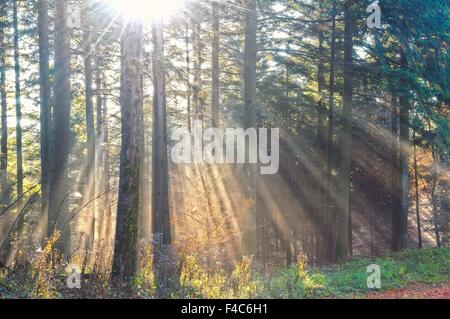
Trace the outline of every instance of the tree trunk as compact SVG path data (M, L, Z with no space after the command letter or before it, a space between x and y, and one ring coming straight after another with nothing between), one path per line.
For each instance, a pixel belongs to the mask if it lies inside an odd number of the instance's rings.
M22 118L21 99L20 74L20 63L19 40L18 17L18 0L13 0L13 18L14 40L15 81L15 91L16 113L16 156L17 178L17 196L23 195L23 168L22 135L22 131L21 122ZM22 204L22 200L19 200L17 206L19 208L18 211L20 211Z
M101 233L106 242L109 242L111 236L112 222L112 218L110 182L110 159L108 143L109 143L109 139L108 114L108 105L106 97L104 96L102 117L103 117L103 161L102 165L103 169L103 203L104 201L103 208L102 229Z
M153 64L153 80L154 84L153 107L153 126L152 177L152 215L153 219L152 230L153 235L160 245L169 245L171 242L171 234L168 201L168 170L167 147L167 124L165 82L165 70L163 62L164 54L164 48L163 27L161 22L155 22L153 26L153 43L154 47Z
M336 26L336 0L333 0L332 11L332 28L331 51L330 73L329 94L328 125L327 150L327 171L326 175L327 187L326 214L325 218L326 230L326 241L324 242L327 259L328 262L333 262L335 258L334 254L335 226L335 214L332 210L332 196L334 189L334 183L332 175L333 163L333 142L334 120L334 97L336 53L336 37L337 33Z
M143 86L142 82L143 62L143 25L137 21L128 21L121 39L121 51L122 55L121 78L120 96L122 141L120 157L120 176L116 228L112 275L116 279L123 279L129 282L135 274L137 265L138 225L142 152L141 152L143 133Z
M245 123L245 128L256 128L257 123L256 100L256 90L257 84L256 75L257 53L257 25L256 4L256 0L245 0L245 38L244 61L244 102L246 114ZM256 255L257 251L256 234L256 171L257 165L248 163L244 165L245 169L245 178L247 182L246 202L243 206L245 210L244 221L244 229L242 241L242 253L245 255Z
M186 49L186 84L187 92L186 90L187 108L187 120L188 130L191 131L192 127L191 106L191 83L190 79L191 75L191 66L190 68L191 61L190 63L191 57L190 59L189 43L190 39L189 34L189 22L187 22L186 31L185 41Z
M203 87L202 80L202 70L203 58L202 53L201 26L201 21L202 17L201 8L197 7L198 12L194 15L192 29L193 27L193 42L195 58L194 63L193 95L194 113L194 120L199 120L203 121L203 117L204 113L202 99L203 101L202 92Z
M152 229L154 248L154 269L156 277L158 294L161 298L167 296L168 290L168 280L173 274L173 265L171 255L170 246L172 242L172 236L168 198L168 159L166 98L165 83L164 50L164 45L163 26L162 21L154 21L152 29L153 51L153 84L154 88L153 99L153 109L152 180Z
M212 30L213 34L212 45L212 92L211 103L212 123L212 127L219 127L220 123L219 112L219 97L220 91L219 84L219 6L217 2L213 1L212 4Z
M319 59L317 73L318 88L319 100L317 108L317 151L319 162L322 162L324 155L325 145L325 118L326 110L324 100L322 95L325 84L325 73L326 71L322 59L325 58L324 45L323 47L324 35L321 31L318 36L319 40ZM326 206L324 203L325 196L323 194L324 187L323 187L322 182L325 175L324 173L325 169L324 165L320 165L319 170L319 177L316 181L317 189L317 207L316 211L318 215L316 225L316 263L322 263L326 261L326 249L325 251L326 243L326 224L325 226Z
M395 227L393 230L393 247L395 251L406 249L408 244L408 219L409 197L409 149L410 145L409 136L409 112L410 106L408 97L406 91L399 96L400 108L400 134L399 149L398 182L400 204L399 211L395 212ZM407 70L408 64L405 53L402 52L401 59L401 65L402 69ZM402 77L401 82L406 87L406 80Z
M70 61L71 57L70 52L70 32L67 26L67 12L68 0L57 0L56 5L55 28L55 51L54 66L55 70L54 87L53 122L52 146L51 171L49 191L49 215L48 236L51 237L55 230L61 231L62 236L55 247L67 255L66 256L70 255L70 225L67 221L69 216L68 215L69 188L68 181L68 163L71 144L70 116L71 98L71 89L70 78L71 74Z
M87 203L93 200L95 192L95 165L96 147L95 143L96 139L95 133L94 118L93 95L93 91L92 86L93 82L92 75L93 74L92 67L91 44L92 36L90 23L84 27L88 30L84 33L84 49L85 53L84 62L85 87L86 119L87 155L86 171L84 184L85 186L85 191L83 195L83 204ZM89 245L92 250L95 240L95 203L92 205L88 205L87 210L88 214L86 231L88 231L89 239Z
M38 0L38 19L39 41L39 60L40 100L40 116L41 160L41 210L42 218L44 219L48 218L47 214L48 214L49 181L50 177L49 171L51 143L51 117L50 94L49 65L49 34L48 7L47 0ZM42 233L46 234L48 230L44 229Z
M414 172L415 190L416 214L417 226L418 244L418 248L422 250L422 234L421 227L420 206L419 187L418 174L417 155L416 136L416 132L414 129L413 135L414 151L413 149L414 155Z
M344 102L343 109L343 130L340 142L341 144L340 149L341 153L340 160L340 192L338 210L339 213L337 221L338 222L337 229L338 232L336 252L336 258L340 263L347 259L349 252L349 228L350 206L350 190L351 168L351 154L352 132L352 110L353 104L352 77L352 70L353 64L352 60L353 48L353 31L354 21L353 10L354 0L345 0L344 17L345 21L344 32L344 85L343 98Z
M432 223L433 223L436 242L436 247L438 248L442 247L441 233L440 226L439 217L438 206L437 202L438 200L436 192L438 181L438 173L437 171L438 159L436 155L435 146L433 145L431 146L432 152L432 156L433 162L431 182L431 188L430 192L432 209Z
M398 125L398 117L399 113L398 106L398 101L397 96L392 94L392 108L391 123L392 145L391 173L391 205L392 227L391 235L392 239L392 250L397 250L396 245L395 234L398 229L398 219L397 217L400 210L401 204L400 184L399 171L399 152L400 144L399 146Z
M8 138L7 115L7 107L6 84L6 50L4 40L6 26L6 3L2 5L0 15L0 84L1 106L1 135L0 158L0 185L1 189L0 198L0 203L3 208L9 201L9 187L7 179L8 150Z
M23 161L22 138L22 128L21 124L22 118L21 97L20 74L20 63L18 17L18 5L17 0L13 0L13 21L14 37L15 85L16 118L16 164L17 196L16 212L17 214L16 218L17 224L13 223L13 227L6 238L5 237L7 248L4 250L7 252L6 263L7 266L12 266L14 263L21 239L24 227L24 217L22 213L23 205L23 199L20 197L23 193ZM10 239L15 242L9 243Z
M96 201L95 206L91 215L93 220L91 232L94 236L96 232L100 237L102 226L102 219L104 212L104 198L102 194L104 190L104 180L105 168L103 165L103 159L105 151L104 144L104 132L103 130L106 119L103 115L104 104L104 99L102 95L102 73L101 69L102 61L101 57L96 57L95 61L96 69L95 75L96 95L96 104L95 108L96 114L95 145L94 164L93 163L94 169L93 178L95 181L92 189L96 196L101 196L99 200Z
M9 203L9 198L10 186L8 182L7 175L8 153L8 138L7 115L6 77L6 50L4 41L4 37L6 26L6 3L0 6L0 86L1 108L1 134L0 157L0 185L1 189L0 198L0 208L3 210ZM9 222L6 216L2 216L3 220L0 229L0 239L3 239L5 234L8 232ZM0 263L4 263L4 254L0 251Z

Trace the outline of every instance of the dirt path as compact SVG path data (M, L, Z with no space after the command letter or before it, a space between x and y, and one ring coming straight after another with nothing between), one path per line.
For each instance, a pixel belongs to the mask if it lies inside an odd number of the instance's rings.
M433 285L419 284L411 286L407 288L396 289L390 290L383 292L374 293L366 295L366 299L450 299L450 283L442 285Z

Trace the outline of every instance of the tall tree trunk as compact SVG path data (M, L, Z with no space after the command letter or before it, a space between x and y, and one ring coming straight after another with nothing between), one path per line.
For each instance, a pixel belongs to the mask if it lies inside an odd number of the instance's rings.
M325 52L323 44L324 40L324 34L321 30L318 35L319 45L319 54L317 74L319 100L317 108L317 150L319 162L320 164L324 158L325 152L325 131L325 118L326 110L324 100L322 95L325 85L325 67L322 61L325 57ZM325 176L325 165L320 165L319 170L319 177L316 181L317 189L317 214L318 214L316 226L316 263L322 263L326 261L326 249L325 251L326 243L326 226L325 222L326 210L326 206L324 203L325 196L323 194L324 187L323 187L322 183Z
M416 214L417 226L418 244L418 248L422 250L422 232L421 227L420 206L419 188L418 173L417 156L416 135L416 130L414 130L413 135L414 151L413 149L414 159L414 172L415 190Z
M10 186L8 182L7 175L8 153L8 138L7 115L6 77L6 51L4 37L6 26L6 3L3 3L0 7L0 86L1 108L1 134L0 157L0 185L1 189L0 198L0 206L2 210L9 204L9 198ZM8 231L9 223L6 216L2 216L3 220L0 229L0 240L3 240L4 236ZM0 263L4 263L4 253L0 252Z
M257 122L256 88L257 88L256 72L257 56L257 25L256 0L245 0L245 38L244 61L244 102L246 114L245 121L245 128L256 128ZM244 222L245 222L242 243L242 251L244 255L256 255L257 251L256 234L256 171L257 165L249 163L245 165L245 170L247 185Z
M15 81L15 91L16 113L16 156L17 178L17 196L20 196L23 192L23 168L22 135L22 131L21 122L22 118L21 99L20 74L20 63L19 40L18 17L18 0L13 0L13 18L14 40ZM19 199L17 207L19 207L19 211L20 211L22 200Z
M141 152L143 133L143 86L142 82L143 62L143 42L144 36L142 23L138 21L128 21L122 36L121 43L122 62L120 96L122 141L120 159L120 176L115 240L112 274L113 278L131 280L136 271L137 263L138 225L142 152Z
M154 246L154 258L158 293L160 297L167 296L168 281L167 280L173 273L173 265L169 248L172 242L172 235L170 219L168 192L168 165L167 124L166 102L165 79L164 54L164 46L163 25L162 21L158 20L153 23L152 33L153 47L153 84L154 88L153 99L153 109L152 180L152 230Z
M150 171L150 158L151 150L148 146L146 142L146 130L144 130L144 134L142 148L141 147L142 155L141 179L140 183L141 183L140 207L139 226L139 240L145 243L149 243L149 239L151 239L151 213L150 209L151 205L151 198L150 200L151 189L150 182L151 184ZM144 127L147 127L146 121L144 119Z
M48 5L47 0L38 0L38 19L39 41L39 60L40 100L40 121L41 155L41 210L42 218L45 220L48 216L49 178L50 180L49 168L51 152L51 117L50 94L49 65L49 36ZM46 228L43 233L47 233Z
M93 92L92 83L93 85L93 74L91 49L92 35L91 26L89 22L85 27L86 29L84 36L84 49L85 53L84 62L85 88L85 98L86 108L85 112L86 118L87 155L86 171L84 177L85 191L83 195L83 204L87 203L93 200L95 192L95 171L96 141L94 121ZM89 238L89 245L92 250L95 240L95 204L86 207L88 212L87 227Z
M289 71L287 63L285 66L285 82L284 86L285 94L285 103L283 107L282 115L283 119L282 132L282 136L281 138L284 142L286 148L284 161L287 172L291 171L290 170L289 145L289 105ZM285 216L287 222L286 235L286 265L290 266L292 262L292 247L291 242L293 241L292 236L292 226L294 222L292 214L292 206L288 202L286 206ZM292 186L291 182L288 178L288 185ZM258 217L258 212L256 212L256 216ZM256 225L258 228L258 219Z
M396 245L395 234L398 229L398 219L397 217L400 210L401 204L400 184L399 171L399 151L400 147L399 143L398 126L399 115L398 100L397 96L393 94L391 95L392 101L391 130L392 138L392 148L391 171L391 205L392 227L391 235L392 239L392 250L397 250Z
M437 170L438 160L436 153L435 147L433 144L431 147L432 151L432 155L433 163L430 192L432 208L432 223L433 223L436 242L436 247L439 248L442 246L441 234L439 218L438 206L437 202L438 200L436 192L438 181L438 174Z
M330 72L329 95L328 124L327 151L327 170L326 174L327 187L326 214L325 218L326 228L326 242L323 244L327 246L324 250L326 253L328 263L334 261L335 217L335 213L332 210L332 194L334 190L334 182L332 174L333 164L333 142L334 120L334 108L335 76L336 52L336 38L337 34L336 25L336 0L333 0L332 11L332 27Z
M393 233L393 247L395 251L406 249L408 244L408 219L409 197L409 155L410 151L409 130L409 112L410 106L407 92L403 92L399 97L400 107L400 131L399 154L399 159L398 172L400 207L399 211L395 212L395 219ZM406 54L402 51L400 64L403 70L407 70L408 64ZM406 79L402 78L401 82L406 88L407 86Z
M153 44L154 48L153 63L153 80L154 84L153 105L153 140L152 163L152 215L153 219L152 228L152 232L159 245L167 245L171 244L171 237L170 220L168 202L168 170L167 147L167 124L166 103L165 80L165 68L163 63L164 55L164 49L163 26L161 21L155 21L153 27Z
M353 64L352 60L353 48L353 37L354 15L353 8L354 4L354 0L346 0L344 7L344 17L345 21L344 32L344 85L343 98L344 102L343 109L343 130L340 142L341 144L340 149L341 153L340 160L340 192L338 210L339 213L337 221L338 223L337 228L338 234L336 252L336 259L341 262L347 259L349 252L349 233L350 201L351 156L352 130L352 112L353 102L352 79L352 70Z
M104 104L104 99L102 95L102 69L101 71L102 61L101 57L96 57L95 61L96 69L95 75L96 97L95 96L96 102L95 109L96 113L95 146L94 165L93 163L94 169L93 178L95 181L92 189L96 195L95 197L102 195L104 188L104 176L106 167L103 166L103 159L105 150L104 145L104 121L106 121L103 115ZM94 237L96 232L100 237L102 226L102 217L104 213L104 198L103 196L98 200L96 201L94 211L92 214L93 222L91 231Z
M108 143L109 143L109 139L108 114L108 101L106 97L104 97L103 106L103 141L104 145L103 152L103 162L102 166L104 171L103 174L103 194L104 202L103 207L104 207L102 227L102 236L108 243L111 237L112 219L111 196L110 187L110 159Z
M190 39L189 32L189 22L187 22L185 39L186 51L186 84L187 92L186 90L187 108L187 120L188 130L191 131L192 127L191 105L191 83L190 79L191 75L191 62L189 46Z
M17 196L18 200L16 206L17 218L10 231L12 239L15 243L7 243L7 248L4 250L7 252L6 263L7 266L13 266L16 257L16 253L20 244L24 226L24 217L22 213L23 205L23 200L21 196L23 193L23 161L22 138L22 129L21 124L22 118L21 97L20 74L19 32L18 25L18 5L17 0L13 0L13 20L14 38L15 86L16 120L16 164ZM5 240L9 241L8 235Z
M219 127L220 123L219 112L219 97L220 91L219 84L219 6L217 2L213 0L212 5L212 30L213 34L212 45L212 95L211 99L212 127Z
M55 246L68 256L70 253L70 223L66 222L69 216L68 207L69 196L68 173L68 163L71 144L70 116L71 98L71 85L70 81L71 71L70 62L71 58L70 45L70 32L67 26L67 12L68 0L57 0L56 5L55 28L55 49L54 68L55 66L53 115L52 155L50 165L49 208L49 215L48 236L51 237L55 230L61 231L61 238Z
M0 84L1 106L1 134L0 157L0 185L1 189L0 198L0 203L2 207L8 204L9 198L8 194L9 192L9 187L7 179L8 146L8 138L7 115L7 107L6 84L6 54L5 41L6 17L6 3L1 4L0 13Z
M202 69L203 59L202 50L203 48L201 36L201 29L202 15L201 8L197 7L198 12L194 15L192 29L193 27L193 42L195 58L194 63L193 95L194 113L194 120L199 120L203 121L204 112L203 105L203 101L202 92L203 88L202 77Z

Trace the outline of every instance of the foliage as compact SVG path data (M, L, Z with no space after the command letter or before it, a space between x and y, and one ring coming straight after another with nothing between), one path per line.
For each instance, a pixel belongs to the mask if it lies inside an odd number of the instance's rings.
M300 261L296 266L278 269L270 274L257 269L251 258L244 257L240 262L236 263L232 271L221 270L210 272L203 268L195 257L188 257L183 264L179 280L180 284L178 290L170 292L172 298L236 298L240 299L259 298L357 298L374 291L366 286L368 264L378 264L381 269L381 291L405 287L415 284L434 284L450 282L450 248L437 249L410 250L387 257L367 258L355 258L344 264L320 268L307 268L304 261ZM152 264L150 251L148 247L141 249L145 252L141 257L140 270L136 276L131 290L122 290L122 286L112 285L107 279L103 282L105 289L99 290L96 280L83 283L82 289L76 293L64 287L64 264L49 264L53 241L49 241L44 252L34 261L30 277L28 270L24 268L11 272L2 272L0 276L0 296L4 298L22 297L31 298L81 298L87 294L93 298L113 298L117 297L134 298L156 298L155 280L151 270Z

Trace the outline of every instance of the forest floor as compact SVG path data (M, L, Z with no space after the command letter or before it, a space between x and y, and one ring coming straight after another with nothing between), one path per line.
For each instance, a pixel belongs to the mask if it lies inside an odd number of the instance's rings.
M193 258L187 259L179 277L175 279L178 283L168 293L169 298L220 299L245 299L258 298L281 299L340 299L344 298L361 299L394 299L401 298L416 299L431 298L450 299L450 247L438 249L432 248L417 250L409 250L387 256L377 257L356 257L344 264L312 268L301 262L291 267L280 267L268 273L263 271L248 258L244 258L241 262L237 263L232 271L221 270L212 273L207 271ZM60 298L64 299L101 298L156 298L153 274L147 270L137 275L131 288L125 290L117 290L110 285L107 276L91 274L91 280L83 283L81 289L68 289L66 285L67 274L51 272L48 267L34 269L27 266L27 269L12 271L0 270L0 298ZM374 266L378 266L380 288L375 290L370 287Z
M450 284L436 285L417 284L409 287L405 288L394 289L382 292L373 293L366 295L366 299L450 299Z

